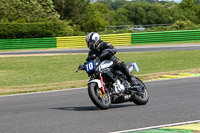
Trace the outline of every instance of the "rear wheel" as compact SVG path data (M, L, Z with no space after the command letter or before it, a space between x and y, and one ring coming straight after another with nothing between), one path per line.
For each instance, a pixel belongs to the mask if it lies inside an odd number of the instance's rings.
M148 91L145 85L139 78L135 77L136 79L136 83L139 85L136 87L136 91L133 96L132 100L135 104L140 105L144 105L148 102L149 98Z
M90 97L92 101L98 108L103 109L108 109L110 107L111 103L111 99L108 91L107 90L106 88L105 91L106 93L104 94L102 93L101 88L98 87L97 83L90 83L88 86L88 92Z

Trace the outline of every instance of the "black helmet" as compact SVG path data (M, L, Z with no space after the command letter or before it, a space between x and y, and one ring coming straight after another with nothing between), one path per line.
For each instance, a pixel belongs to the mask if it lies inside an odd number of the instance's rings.
M100 37L98 33L92 32L88 34L86 38L87 46L89 49L96 49L96 48L98 45L100 41ZM90 44L89 46L89 42L92 42L91 46Z

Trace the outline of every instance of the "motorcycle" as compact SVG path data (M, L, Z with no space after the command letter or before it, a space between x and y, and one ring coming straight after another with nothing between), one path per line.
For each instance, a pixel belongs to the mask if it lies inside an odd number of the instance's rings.
M146 87L145 85L139 78L135 77L136 81L136 85L132 86L131 87L131 83L127 80L126 74L125 76L120 70L114 70L111 66L113 65L113 61L109 60L105 60L101 61L102 60L94 55L92 55L92 60L88 62L87 62L80 68L75 72L77 72L80 70L85 70L90 78L88 82L88 92L89 96L94 104L99 108L102 109L108 109L111 105L112 104L117 104L127 102L132 102L136 104L137 105L144 105L148 102L149 98L148 92ZM128 62L127 64L126 62L126 66L131 73L132 73L134 69L138 72L139 68L136 62L132 63Z

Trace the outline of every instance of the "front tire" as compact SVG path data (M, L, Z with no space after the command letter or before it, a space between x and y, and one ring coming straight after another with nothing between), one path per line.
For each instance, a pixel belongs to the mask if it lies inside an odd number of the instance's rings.
M110 107L111 103L111 99L109 93L107 89L105 89L106 93L104 94L102 93L101 88L98 87L97 83L90 83L88 86L88 93L92 101L98 108L103 109L108 109Z
M149 98L148 91L145 85L139 78L135 77L136 78L136 82L140 87L141 85L140 91L136 91L133 96L132 101L137 105L144 105L148 102Z

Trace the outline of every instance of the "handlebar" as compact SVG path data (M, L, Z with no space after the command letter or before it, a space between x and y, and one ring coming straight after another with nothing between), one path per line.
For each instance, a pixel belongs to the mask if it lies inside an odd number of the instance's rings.
M84 66L80 68L75 72L79 72L79 71L84 69L85 67L85 65L82 65Z

